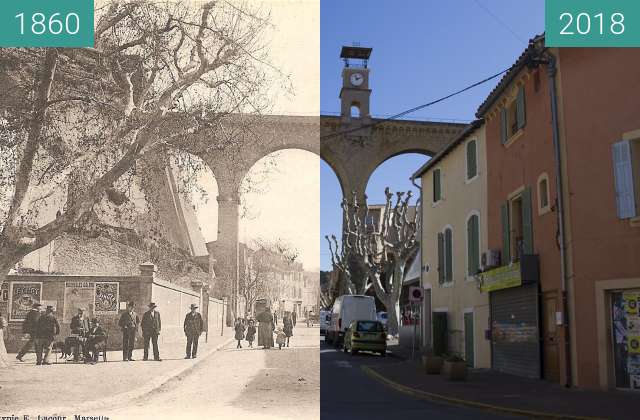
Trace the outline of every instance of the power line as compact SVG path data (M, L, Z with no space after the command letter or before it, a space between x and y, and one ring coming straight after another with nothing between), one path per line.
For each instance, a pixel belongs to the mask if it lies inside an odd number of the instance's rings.
M486 6L478 0L474 0L476 4L499 24L508 31L518 40L523 43L528 42L520 36L508 25L503 21Z
M407 115L444 101L490 81L506 73L511 68L507 68L493 75L450 94L435 100L415 107L381 120L347 130L333 133L321 136L321 139L331 138L347 134L361 130L365 128L373 127L383 123L401 118Z

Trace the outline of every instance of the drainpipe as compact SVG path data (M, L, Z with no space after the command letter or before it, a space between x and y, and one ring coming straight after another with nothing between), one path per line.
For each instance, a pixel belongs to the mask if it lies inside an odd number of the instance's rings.
M420 236L419 240L420 246L419 250L420 266L420 287L422 287L423 260L423 251L422 247L423 233L423 192L421 187L415 181L415 175L410 178L412 185L418 189L420 193L420 205L418 211L420 212L418 217L420 221ZM425 318L424 320L425 315L422 310L424 307L424 301L421 306L420 315L421 323L424 325ZM421 333L422 341L421 346L425 345L425 329L423 325Z
M555 159L556 179L557 201L557 211L560 251L561 284L562 300L563 321L565 334L565 356L566 376L565 387L572 387L571 351L568 302L566 249L564 215L564 194L562 180L562 171L561 150L559 138L559 130L556 79L557 70L556 63L556 57L551 53L546 51L546 60L549 83L549 90L551 101L552 127L552 131Z

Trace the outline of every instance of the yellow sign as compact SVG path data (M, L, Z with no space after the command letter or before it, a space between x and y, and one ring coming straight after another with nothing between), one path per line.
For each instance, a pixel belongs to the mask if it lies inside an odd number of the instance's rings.
M489 292L522 285L522 282L520 268L520 263L518 262L507 266L499 267L481 274L481 292Z

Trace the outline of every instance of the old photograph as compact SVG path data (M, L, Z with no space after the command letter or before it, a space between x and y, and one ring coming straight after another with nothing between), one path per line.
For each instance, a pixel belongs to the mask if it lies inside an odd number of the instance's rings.
M319 0L218 1L182 0L95 0L94 45L82 48L0 48L0 343L0 414L1 418L78 419L230 419L319 419L319 354Z

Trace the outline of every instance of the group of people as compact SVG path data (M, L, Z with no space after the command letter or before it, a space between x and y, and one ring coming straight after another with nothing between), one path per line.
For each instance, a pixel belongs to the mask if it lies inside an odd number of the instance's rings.
M264 349L269 349L278 345L280 351L284 346L289 347L290 339L293 335L293 329L296 323L296 312L285 312L282 321L282 326L278 326L278 321L277 314L271 312L271 308L267 308L256 316L258 323L258 346L263 346ZM242 318L238 318L235 323L235 338L237 341L237 348L242 348L241 340L245 340L249 343L249 347L253 347L253 343L256 334L255 319L250 319L246 320ZM275 335L275 345L274 342L274 333Z
M136 337L140 328L144 342L143 360L149 360L149 347L152 346L154 361L161 361L158 344L158 337L161 332L161 317L156 304L151 302L141 320L135 311L135 302L127 302L126 310L119 318L118 325L122 332L122 349L123 361L134 361L133 354ZM27 314L22 326L23 332L29 338L15 357L22 363L24 355L34 347L37 365L50 365L49 356L54 344L56 336L60 334L60 325L54 314L55 310L54 306L47 306L43 314L41 303L34 303ZM97 363L99 352L106 350L108 336L106 330L102 328L97 317L89 320L85 315L85 308L78 308L77 314L72 317L70 325L71 335L65 339L61 349L69 358L73 352L73 360L79 363L81 353L85 363ZM184 321L184 331L187 343L185 359L197 358L199 336L204 332L204 322L197 305L191 304ZM9 366L4 340L4 330L7 326L7 320L0 316L0 368Z

